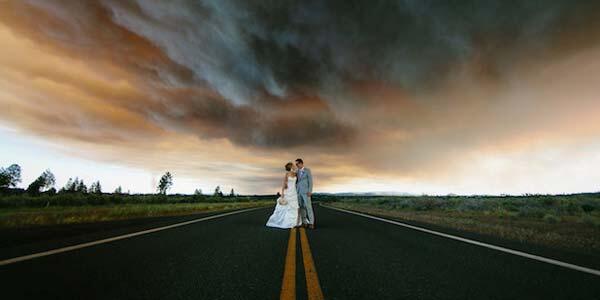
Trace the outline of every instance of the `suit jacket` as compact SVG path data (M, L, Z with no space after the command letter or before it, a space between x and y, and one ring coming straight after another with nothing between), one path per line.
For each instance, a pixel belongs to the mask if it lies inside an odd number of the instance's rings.
M304 195L311 191L312 194L313 184L313 180L310 168L304 167L304 170L302 176L299 175L297 181L296 185L296 189L299 194Z

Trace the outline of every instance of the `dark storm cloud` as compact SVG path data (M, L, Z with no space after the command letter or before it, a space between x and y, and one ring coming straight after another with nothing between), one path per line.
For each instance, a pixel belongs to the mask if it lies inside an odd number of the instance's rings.
M148 0L54 1L3 1L0 8L2 21L15 31L30 37L51 51L62 51L85 60L90 64L115 64L131 73L131 79L142 90L132 95L112 95L103 90L94 90L96 96L143 117L155 126L190 132L204 138L226 138L239 145L277 148L301 145L306 138L312 140L309 145L329 150L352 144L368 124L363 124L361 109L388 105L397 99L373 102L354 92L356 83L376 82L405 91L408 97L433 91L463 64L477 64L477 76L500 82L513 66L525 59L533 61L554 57L597 43L598 5L591 1L231 1L152 1ZM393 113L383 110L378 122L397 126ZM357 107L347 114L346 107Z
M458 177L459 168L477 181L466 180L465 186L498 182L495 170L506 166L504 178L536 178L545 184L540 174L562 173L553 168L556 161L578 165L576 152L568 152L547 160L547 153L573 142L583 147L598 139L600 106L597 96L600 74L600 1L282 1L92 0L88 1L0 0L0 107L0 125L52 143L88 159L133 166L158 172L167 169L209 180L216 185L231 179L248 191L278 189L283 162L301 156L311 166L320 185L371 190L382 179L428 182L445 176L446 184ZM512 161L501 155L530 150L521 161L544 160L538 173L529 171L530 165ZM564 187L562 178L547 181Z
M113 23L110 15L101 4L95 1L2 1L0 5L0 20L16 32L34 40L47 51L66 51L68 55L79 57L86 60L90 64L107 61L124 66L137 73L143 74L145 80L162 81L171 84L176 82L191 83L192 73L186 68L175 64L159 49L150 42L124 28Z
M289 95L303 90L318 91L333 83L343 84L348 80L381 80L409 89L426 88L443 78L456 65L471 59L473 55L482 56L483 62L500 75L520 56L538 52L542 54L554 48L558 35L570 29L568 25L594 25L596 15L593 1L546 1L542 2L524 1L252 1L227 1L139 1L135 4L121 1L104 1L114 14L113 18L116 22L148 39L166 51L170 58L191 69L198 78L202 78L227 99L237 104L259 103L265 94L284 99ZM579 31L594 32L594 28L577 27Z

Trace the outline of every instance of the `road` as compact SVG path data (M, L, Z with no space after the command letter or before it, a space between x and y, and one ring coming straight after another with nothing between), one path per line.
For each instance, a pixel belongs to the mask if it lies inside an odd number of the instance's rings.
M326 299L600 299L600 276L587 273L367 218L316 206L315 211L318 226L316 230L289 230L264 227L272 208L263 208L198 222L64 252L26 260L0 266L0 279L3 299L277 299L318 299L322 296ZM38 242L26 241L29 245L4 245L0 250L0 259L17 256L15 251L21 251L20 256L87 241L79 236ZM124 225L112 234L123 234L200 218L171 218L161 223L141 225ZM89 234L97 239L109 237L110 232Z

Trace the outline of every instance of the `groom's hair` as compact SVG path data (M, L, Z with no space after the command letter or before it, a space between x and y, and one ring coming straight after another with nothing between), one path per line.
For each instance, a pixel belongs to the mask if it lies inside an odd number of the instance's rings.
M288 162L285 166L285 170L288 171L290 171L292 169L293 165L293 164L292 162Z
M301 158L297 158L295 161L298 163L302 163L303 165L303 160Z

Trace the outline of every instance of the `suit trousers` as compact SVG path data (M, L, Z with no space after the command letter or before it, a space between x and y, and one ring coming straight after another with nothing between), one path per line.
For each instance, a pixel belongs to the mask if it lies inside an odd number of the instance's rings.
M313 209L311 201L311 197L310 197L305 193L298 193L298 198L301 203L300 204L300 213L303 225L304 224L315 224Z

